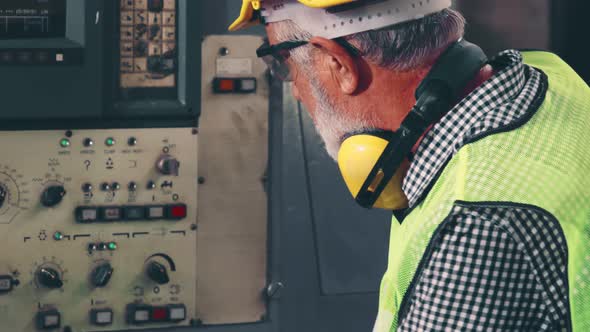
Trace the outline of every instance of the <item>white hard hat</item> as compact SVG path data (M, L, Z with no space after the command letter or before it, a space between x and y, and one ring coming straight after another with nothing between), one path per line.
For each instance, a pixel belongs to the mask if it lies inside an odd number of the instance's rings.
M272 1L244 0L240 16L230 27L232 31L241 29L261 22L260 17L266 23L278 22L287 20L291 20L312 35L332 39L365 31L374 30L414 20L443 10L451 6L451 0L278 0Z

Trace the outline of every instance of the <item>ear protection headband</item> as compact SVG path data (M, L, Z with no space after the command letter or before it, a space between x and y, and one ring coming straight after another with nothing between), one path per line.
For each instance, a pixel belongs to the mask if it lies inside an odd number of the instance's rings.
M339 154L339 164L341 172L350 190L358 204L366 208L374 208L399 209L407 206L407 201L401 190L403 175L398 171L404 162L408 163L407 158L415 144L426 131L428 127L438 121L445 113L449 111L453 103L458 99L468 83L473 79L487 61L485 53L477 46L462 39L449 47L440 57L427 76L421 83L415 93L417 102L405 119L398 130L387 135L375 135L367 134L353 135L345 140ZM373 167L367 172L367 158L372 159ZM369 155L376 151L382 151L378 157ZM353 150L344 153L347 157L341 158L344 149ZM361 163L357 168L353 163Z

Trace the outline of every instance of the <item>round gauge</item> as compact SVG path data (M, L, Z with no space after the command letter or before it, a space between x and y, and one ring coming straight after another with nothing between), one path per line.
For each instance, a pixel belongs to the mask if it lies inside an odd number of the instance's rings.
M0 165L0 224L9 224L24 210L26 210L30 202L28 195L30 193L27 188L28 184L17 170L4 165Z

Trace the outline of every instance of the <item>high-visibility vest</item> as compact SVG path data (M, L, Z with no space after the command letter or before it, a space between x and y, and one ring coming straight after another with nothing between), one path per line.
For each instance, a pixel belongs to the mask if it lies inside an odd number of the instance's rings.
M571 325L574 331L590 331L590 88L568 65L555 55L547 52L523 52L525 63L544 72L548 79L547 93L541 105L532 116L521 123L498 131L464 146L453 156L424 200L416 206L401 224L396 220L392 222L388 267L381 284L379 312L375 326L375 332L396 331L400 318L400 307L405 297L412 297L407 291L413 279L420 276L419 266L436 231L459 201L483 205L494 202L500 205L514 206L518 205L535 207L549 214L560 226L567 243L567 271L569 300Z

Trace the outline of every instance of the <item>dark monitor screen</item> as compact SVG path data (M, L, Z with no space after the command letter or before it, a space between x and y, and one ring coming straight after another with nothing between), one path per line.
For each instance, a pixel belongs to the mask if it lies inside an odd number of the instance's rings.
M27 38L45 38L64 37L66 24L66 0L0 0L0 39Z

